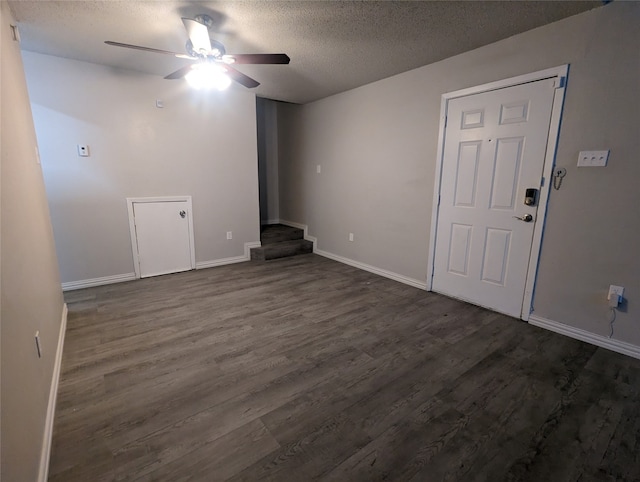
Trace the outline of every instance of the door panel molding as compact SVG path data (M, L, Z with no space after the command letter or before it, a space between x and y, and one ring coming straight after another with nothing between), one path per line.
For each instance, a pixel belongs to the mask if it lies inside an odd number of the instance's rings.
M426 285L428 290L432 291L435 260L435 252L445 143L445 132L449 102L454 99L511 87L547 79L556 79L544 161L541 187L538 200L537 219L534 228L532 243L527 272L521 314L521 319L528 321L531 311L531 307L534 293L535 283L550 189L552 172L554 165L558 140L561 116L566 88L566 80L570 66L566 64L560 66L443 94L441 98L440 121L438 137L437 156L432 209ZM482 121L481 116L469 116L469 121L473 124ZM523 116L527 113L521 107L519 115ZM517 114L514 109L513 115Z
M135 223L134 206L135 203L179 202L186 202L188 207L187 211L187 215L189 230L190 254L190 259L191 269L196 269L193 224L193 220L192 197L187 195L181 196L140 197L126 197L128 213L131 243L135 274L136 279L141 279L140 262L138 251L136 229Z

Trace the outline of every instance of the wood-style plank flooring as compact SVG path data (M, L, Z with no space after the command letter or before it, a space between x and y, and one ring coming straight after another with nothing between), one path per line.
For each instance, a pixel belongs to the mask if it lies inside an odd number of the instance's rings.
M69 312L55 422L49 480L66 482L135 481L380 481L589 481L640 480L640 361L555 334L499 314L417 289L311 254L265 262L252 262L159 277L66 293Z

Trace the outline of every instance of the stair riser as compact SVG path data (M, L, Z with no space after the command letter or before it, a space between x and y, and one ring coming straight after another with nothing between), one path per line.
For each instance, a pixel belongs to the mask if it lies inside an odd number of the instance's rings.
M286 241L299 240L303 240L303 231L294 227L289 230L285 230L276 232L266 232L261 235L261 241L262 245L273 244Z
M306 240L300 240L297 244L291 241L275 244L271 244L258 248L251 249L251 260L268 260L275 259L303 254L313 253L313 243Z

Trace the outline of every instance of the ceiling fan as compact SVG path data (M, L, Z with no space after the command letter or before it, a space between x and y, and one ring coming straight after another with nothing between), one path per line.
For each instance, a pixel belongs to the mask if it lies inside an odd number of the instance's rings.
M233 68L230 64L289 64L290 59L285 53L269 54L227 54L223 44L210 38L209 30L213 24L213 20L209 15L197 15L194 19L182 18L188 37L186 44L186 54L111 41L104 41L109 45L169 55L195 61L195 63L190 64L164 77L166 79L180 79L194 72L209 70L225 73L228 78L248 88L256 88L261 83Z

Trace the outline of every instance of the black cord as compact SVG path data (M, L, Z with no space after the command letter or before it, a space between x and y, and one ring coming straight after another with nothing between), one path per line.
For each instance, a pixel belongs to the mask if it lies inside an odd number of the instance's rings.
M611 320L610 321L610 331L609 338L612 338L614 331L614 323L616 319L616 312L615 308L611 308L612 316Z

